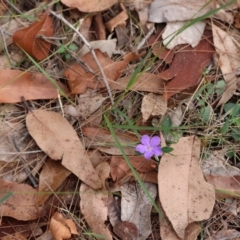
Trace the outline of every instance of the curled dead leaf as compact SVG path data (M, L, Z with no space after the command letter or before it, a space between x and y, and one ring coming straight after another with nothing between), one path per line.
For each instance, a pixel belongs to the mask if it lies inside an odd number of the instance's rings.
M48 56L50 50L51 44L43 39L42 38L38 38L38 36L42 35L46 37L53 37L54 33L54 28L52 20L48 13L44 13L39 19L39 21L36 21L28 27L17 31L13 34L13 43L14 43L20 47L29 54L33 56L38 60L42 60Z
M68 219L64 218L62 214L57 212L51 217L49 228L51 233L55 240L59 240L70 239L71 235L74 234L79 235L76 228L75 223L70 219Z

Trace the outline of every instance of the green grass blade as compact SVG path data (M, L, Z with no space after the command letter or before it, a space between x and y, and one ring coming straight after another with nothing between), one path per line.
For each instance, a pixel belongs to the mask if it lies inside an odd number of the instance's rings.
M0 204L1 204L14 195L13 194L12 192L8 192L4 197L0 199Z

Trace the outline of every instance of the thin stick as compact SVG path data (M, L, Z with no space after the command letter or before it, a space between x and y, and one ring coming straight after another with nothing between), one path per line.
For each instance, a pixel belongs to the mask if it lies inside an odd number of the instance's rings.
M20 154L20 157L22 161L22 162L25 166L24 165L24 169L29 179L32 184L32 185L35 189L38 185L38 184L35 178L32 174L31 171L27 165L27 162L25 158L23 158ZM21 151L18 146L14 138L12 138L12 141L16 150L19 152L21 152Z
M111 99L111 104L114 105L114 103L110 87L108 83L107 79L103 70L98 60L94 50L82 34L73 27L62 15L58 14L51 10L50 9L50 13L62 21L69 27L79 36L89 49L93 57L99 68L103 78L103 80L106 86L109 95L110 101Z
M153 33L155 31L155 27L153 26L142 40L138 45L136 49L138 50L143 46Z
M0 28L0 31L1 33L4 46L7 56L8 59L12 67L12 63L8 50L8 46L7 46L4 34L3 30Z

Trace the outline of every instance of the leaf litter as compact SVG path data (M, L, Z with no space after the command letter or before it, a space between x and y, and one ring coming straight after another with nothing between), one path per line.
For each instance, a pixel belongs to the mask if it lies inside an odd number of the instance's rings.
M208 12L223 5L220 1L213 2L185 0L171 1L102 1L98 4L94 1L73 1L65 0L54 4L53 9L46 1L41 9L33 3L27 7L20 4L17 14L12 18L13 3L6 3L9 8L2 9L11 19L9 23L1 22L2 44L0 94L1 138L0 149L1 153L0 166L2 227L14 225L13 219L38 226L40 233L32 232L32 236L37 239L48 237L55 239L100 238L113 239L198 239L227 238L238 237L239 160L240 123L239 118L239 54L237 20L238 4L224 6L211 16ZM12 238L26 239L31 233L25 234L17 227L10 233ZM155 146L141 141L143 135L152 140L161 138L161 145ZM162 153L145 158L147 154L155 151ZM1 239L7 237L4 229L0 234ZM192 20L205 14L205 20ZM64 90L68 100L60 94ZM135 149L141 144L141 152ZM191 22L193 26L185 28Z

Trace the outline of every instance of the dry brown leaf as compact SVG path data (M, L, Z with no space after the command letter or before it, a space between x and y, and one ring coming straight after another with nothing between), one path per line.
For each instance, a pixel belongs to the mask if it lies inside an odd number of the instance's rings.
M51 18L48 14L47 12L40 17L39 21L37 21L32 24L28 27L17 31L13 34L13 43L20 47L21 48L29 54L33 56L38 60L42 60L48 56L50 50L51 44L45 40L37 37L41 35L47 37L53 37L54 33L54 26Z
M141 108L142 115L143 119L143 122L145 122L152 116L162 116L166 113L167 109L167 102L161 95L157 95L152 93L149 93L143 97Z
M214 4L205 4L210 2L207 0L196 1L194 0L171 0L161 1L155 0L150 6L149 17L149 21L153 22L157 22L159 23L164 22L183 21L195 18L203 15L209 11L213 5Z
M117 199L112 196L109 196L108 201L108 214L109 220L113 228L114 226L115 228L115 225L121 221L121 215L120 204Z
M104 188L106 189L105 182L110 176L110 167L109 163L105 162L100 163L96 168L96 172L97 171L103 187Z
M173 144L172 146L174 150L169 154L163 155L159 166L158 177L159 194L161 203L163 208L175 231L180 238L184 240L187 226L192 223L197 221L201 221L210 217L215 201L214 187L205 181L203 177L202 172L199 166L200 148L200 141L196 136L182 137L177 144Z
M24 26L25 27L27 27L29 25L29 21L27 19L21 18L21 20L20 22L18 18L12 18L4 24L0 26L3 31L14 32L18 30ZM13 40L12 36L10 35L5 34L5 38L4 40L7 46L11 44L12 44ZM28 16L28 17L33 18L35 14L35 9L34 9L24 13ZM1 38L0 41L0 51L4 50L5 49L5 45L2 40Z
M6 236L0 239L3 240L17 240L15 239L20 240L27 240L27 238L20 233L14 233L16 234Z
M238 231L234 229L227 229L227 225L226 227L224 226L222 230L219 231L212 236L209 237L205 240L213 240L218 239L223 240L227 239L232 240L238 240L240 239L240 235L239 231Z
M116 27L120 25L123 26L127 25L126 24L126 20L128 19L128 15L126 10L123 5L124 4L120 4L122 7L123 11L122 11L117 15L113 18L107 22L106 23L106 28L107 28L109 32L113 32Z
M165 45L167 49L172 49L178 45L183 44L188 44L192 46L193 48L197 46L199 43L202 37L205 27L206 23L202 21L200 21L189 27L183 30L182 29L186 23L187 22L173 22L167 23L166 27L162 35L163 40L163 44ZM180 31L179 34L175 35L176 31Z
M9 216L17 219L26 221L35 219L40 217L44 215L45 214L43 208L36 205L36 198L37 190L26 184L21 184L10 182L4 181L0 179L0 187L1 191L0 195L0 199L4 199L5 198L7 194L12 193L13 195L11 196L5 201L0 205L1 216Z
M216 192L216 197L222 199L220 198L224 198L233 197L240 198L240 175L230 176L223 176L209 175L205 175L206 181L215 186Z
M61 0L62 3L67 6L73 8L78 8L80 11L85 12L99 12L105 10L109 8L113 5L119 1L117 0L106 0L102 1L102 0L97 2L97 4L96 5L96 0Z
M98 49L102 52L107 54L109 58L111 58L113 54L116 49L116 46L117 40L115 37L114 39L106 40L101 40L89 42L89 45L94 49ZM83 56L90 51L88 46L84 45L77 54L78 57L82 57Z
M87 88L98 89L106 87L104 83L101 79L102 77L100 71L96 62L93 57L91 51L82 57L81 60L87 64L87 65L94 73L90 72L86 72L82 66L77 63L74 63L67 68L64 73L68 81L71 90L73 94L80 94L85 92ZM95 52L99 62L102 67L105 74L109 82L115 81L120 77L121 73L125 68L129 62L139 58L141 56L132 52L124 56L123 60L118 62L114 62L98 49L96 49ZM96 75L100 77L100 79L97 79Z
M238 80L236 76L236 71L238 67L239 69L240 63L240 52L238 48L235 44L232 38L228 33L216 26L216 25L212 24L213 37L214 45L219 56L219 60L218 63L223 75L224 79L226 83L226 89L218 103L218 105L221 105L227 102L233 95L237 88L237 82Z
M165 48L162 43L162 33L164 29L163 25L162 27L160 26L157 30L155 34L154 34L149 38L148 43L152 46L152 50L153 54L159 58L159 59L163 59L167 64L170 64L171 63L175 53L176 48L175 48L171 50Z
M163 96L168 99L176 93L178 93L186 89L197 86L203 73L203 70L207 67L211 60L214 52L215 51L213 46L211 43L211 34L208 30L204 34L206 38L202 39L198 45L194 49L189 46L183 46L182 49L177 52L172 63L168 69L160 73L159 76L165 80L173 79L171 81L167 82L164 94Z
M105 13L98 12L95 16L93 22L93 28L95 32L96 38L99 40L106 40L106 34L107 36L105 24L103 20L103 14Z
M125 221L121 222L121 221L114 226L113 231L120 239L127 240L129 239L133 240L137 240L138 238L138 230L135 224L131 223L132 222Z
M5 103L12 103L21 102L21 96L24 96L25 100L47 99L57 98L58 92L56 88L44 75L39 73L35 73L25 72L18 70L2 69L4 70L0 70L0 76L1 74L0 83L0 102ZM66 93L66 88L63 84L55 82L60 86L58 87L62 88Z
M165 215L164 216L160 218L160 234L162 239L167 240L179 240L182 239L178 237L172 226L170 222ZM202 229L201 228L199 223L195 223L195 222L188 225L188 227L186 229L185 236L184 240L197 240L197 238ZM163 211L161 208L160 211L161 209L163 213Z
M80 203L81 212L82 212L85 218L93 233L101 234L101 235L105 236L105 239L110 240L112 239L112 236L106 224L105 226L105 221L107 221L108 209L108 192L103 190L100 190L96 191L90 188L86 185L85 184L81 184L80 189L80 196L81 200ZM110 171L109 164L108 167L103 161L96 169L96 171L102 176L101 181L105 180L108 176ZM106 166L107 170L106 172Z
M133 86L130 90L135 91L143 91L157 93L162 93L164 89L164 81L158 75L149 73L144 73L137 77L137 81L135 82ZM130 80L131 76L127 76L125 77L120 78L115 82L111 82L110 84L110 88L113 90L122 90L122 91L126 90L127 87Z
M122 156L112 156L110 164L111 168L111 176L114 182L115 181L117 183L121 181L123 179L128 176L132 173L128 165L125 160ZM157 168L157 163L152 160L145 161L147 160L142 156L128 156L129 159L134 168L140 173L146 173L151 172Z
M51 217L49 228L55 240L59 240L70 239L72 233L73 234L79 235L76 228L75 223L70 219L68 219L64 218L62 214L57 212Z
M117 146L115 141L110 132L110 131L103 129L99 128L87 127L86 127L82 129L83 133L87 136L86 143L87 147L95 147L99 149L100 151L114 155L123 155ZM116 135L126 154L129 155L134 155L135 153L135 149L132 145L136 146L132 143L138 142L138 138L133 135L128 134L124 133L116 133Z
M83 116L81 117L86 118L88 117L98 109L106 99L106 97L103 97L103 95L99 93L96 94L94 90L90 89L87 89L85 93L80 95L77 100L78 102L78 106L68 105L64 107L64 112L74 117L76 117Z
M37 197L36 204L39 205L43 205L48 198L58 189L65 180L71 173L70 171L69 171L58 162L56 162L48 158L44 165L39 177L39 184L38 191L39 193Z
M135 224L137 228L138 232L138 237L134 239L144 240L148 237L151 232L151 214L152 204L149 198L145 193L142 188L138 183L132 182L134 183L129 183L123 184L120 188L122 196L121 201L121 220L130 222ZM145 182L144 184L153 200L155 200L157 193L157 188L156 184Z
M51 158L55 160L59 160L62 159L62 165L77 176L77 177L90 186L94 189L98 189L101 187L101 183L97 174L92 165L89 157L86 153L85 149L78 137L76 132L66 119L62 117L59 113L49 111L41 110L35 110L27 114L26 123L28 130L30 134L34 139L40 148Z

